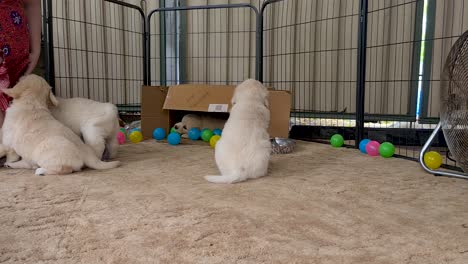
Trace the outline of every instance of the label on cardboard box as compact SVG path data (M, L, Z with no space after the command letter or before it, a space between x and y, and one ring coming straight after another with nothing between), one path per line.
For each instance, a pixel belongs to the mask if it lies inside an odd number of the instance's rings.
M208 111L209 112L228 112L228 104L209 104Z

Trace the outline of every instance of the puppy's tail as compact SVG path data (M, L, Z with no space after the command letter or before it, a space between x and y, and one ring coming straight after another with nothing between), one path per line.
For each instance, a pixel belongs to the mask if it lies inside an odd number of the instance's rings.
M215 183L220 183L229 184L241 182L246 180L246 179L237 175L227 175L225 176L205 176L205 179L210 182Z
M87 156L84 163L87 167L98 170L103 170L115 168L120 166L121 165L120 161L104 162L97 158L93 152L93 155L87 155Z

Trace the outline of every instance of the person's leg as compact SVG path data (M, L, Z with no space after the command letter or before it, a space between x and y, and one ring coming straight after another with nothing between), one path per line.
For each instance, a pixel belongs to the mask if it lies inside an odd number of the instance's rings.
M8 71L4 62L3 58L0 53L0 89L5 89L9 88L10 83L9 80ZM3 125L6 108L8 107L8 101L5 95L0 91L0 129Z
M2 111L0 111L0 130L3 126L4 118L4 114L6 114Z
M3 151L3 147L1 147L0 148L0 152L4 152L2 157L0 157L0 165L2 168L7 159L7 151L5 147L5 151ZM4 119L4 115L3 111L0 110L0 129L2 128ZM0 138L0 142L2 142L2 138ZM0 145L1 146L1 143Z

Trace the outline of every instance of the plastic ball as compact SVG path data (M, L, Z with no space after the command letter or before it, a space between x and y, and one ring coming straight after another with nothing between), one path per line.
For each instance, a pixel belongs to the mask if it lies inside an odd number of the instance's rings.
M172 127L170 131L170 133L178 133L174 127Z
M379 151L380 143L376 141L370 141L366 146L366 151L368 155L373 156L377 156L379 155Z
M179 133L173 132L169 134L167 138L169 144L172 145L178 145L180 143L181 139L181 137Z
M217 128L213 130L213 134L216 135L222 136L220 135L222 135L222 130L218 128Z
M380 155L385 158L389 158L393 156L395 152L395 147L392 143L388 142L385 142L380 145L379 150Z
M188 137L192 140L198 140L200 138L201 134L201 133L200 129L196 128L191 128L188 132Z
M367 139L363 139L360 143L359 145L359 149L362 153L367 154L366 147L366 145L372 140Z
M344 139L342 135L338 134L336 134L332 136L330 140L331 145L336 148L342 147L344 143Z
M221 137L222 136L217 135L213 135L210 140L210 145L212 148L216 148L215 147L217 143Z
M166 134L165 130L162 128L156 128L153 132L153 138L157 140L161 140L165 138Z
M133 143L138 143L142 141L143 140L143 136L141 132L137 130L134 131L129 134L129 140Z
M117 140L120 145L124 144L126 139L125 134L121 131L120 130L117 134Z
M211 131L212 130L206 129L202 131L201 136L202 140L206 142L209 142L212 136L213 136L213 132Z
M120 128L119 130L124 134L126 134L126 132L125 128L121 127Z
M427 167L433 170L439 169L443 162L442 156L437 152L435 151L431 151L424 154L424 162Z

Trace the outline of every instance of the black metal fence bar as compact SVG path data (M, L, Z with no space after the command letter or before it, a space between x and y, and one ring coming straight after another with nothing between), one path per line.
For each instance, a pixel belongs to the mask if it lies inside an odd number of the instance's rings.
M358 55L357 62L358 60L357 73L357 82L356 105L356 136L355 145L357 149L360 143L365 137L364 126L365 128L365 96L366 64L367 36L367 26L368 4L368 0L360 0L359 7L359 21L358 44Z

